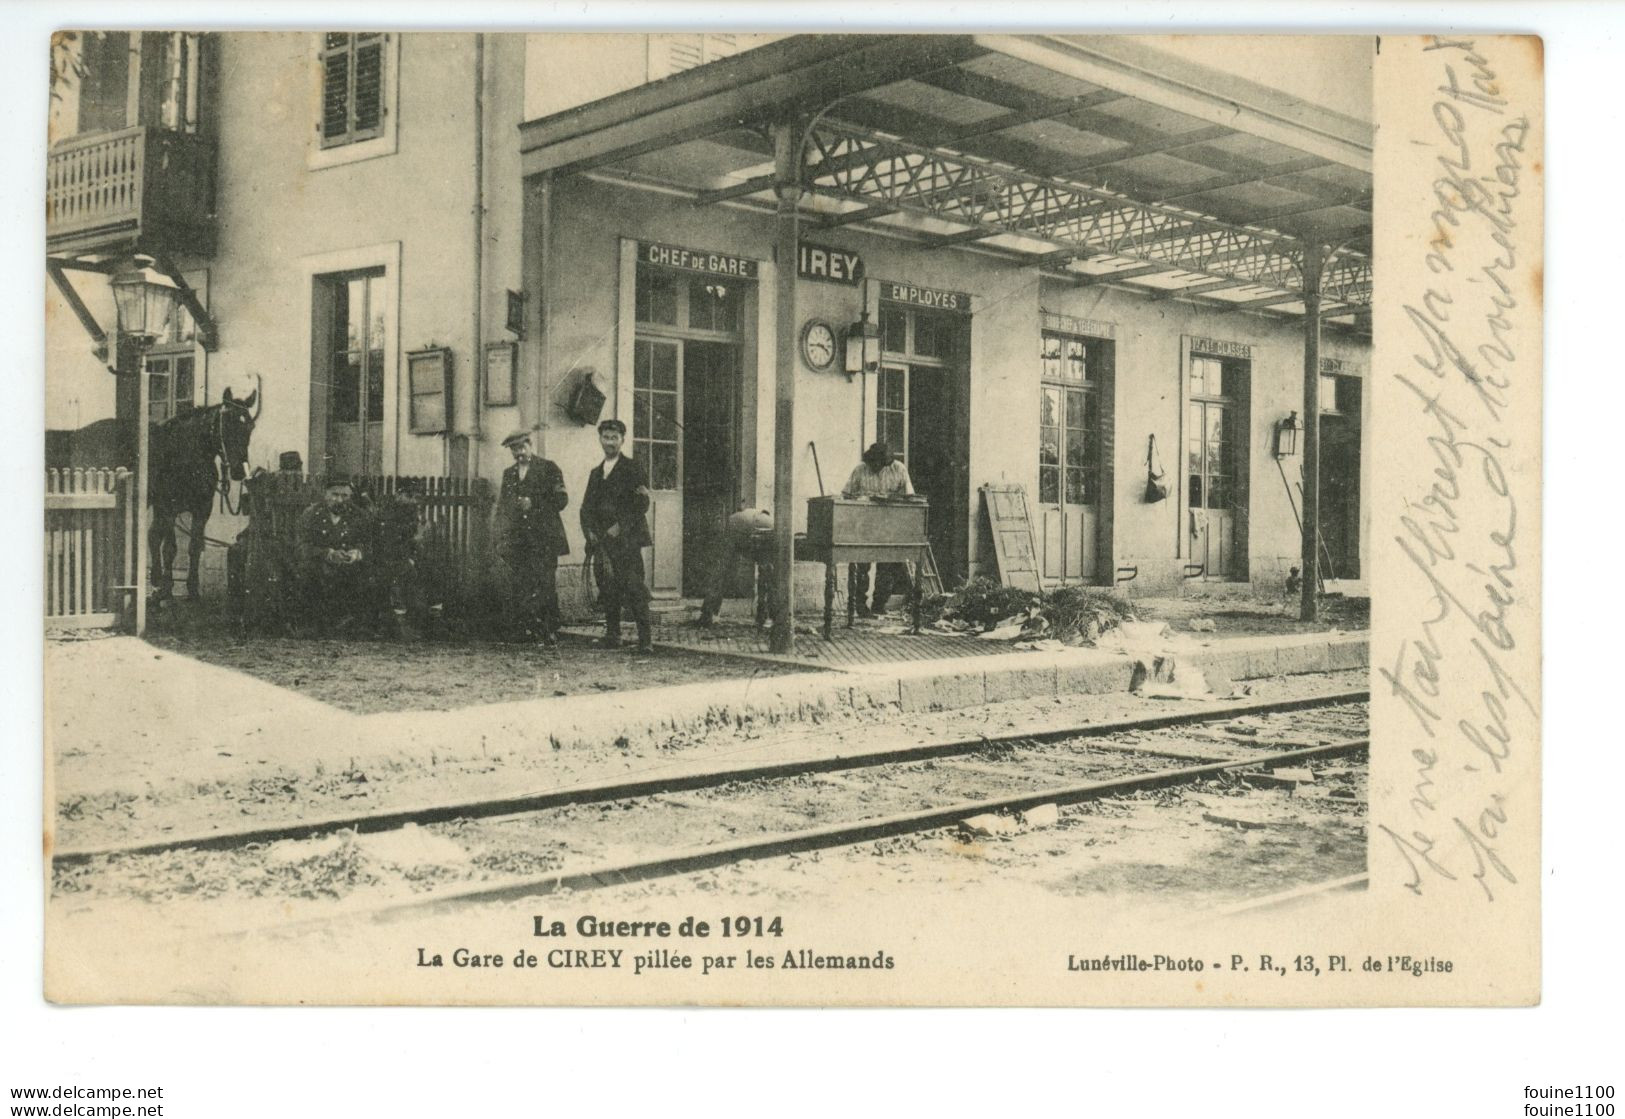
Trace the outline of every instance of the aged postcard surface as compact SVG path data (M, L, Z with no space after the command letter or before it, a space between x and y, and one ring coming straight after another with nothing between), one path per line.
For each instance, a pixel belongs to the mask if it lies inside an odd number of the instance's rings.
M101 28L53 38L46 193L46 997L64 1003L1115 1005L1527 1005L1540 1000L1540 551L1543 51L1535 37L639 34L132 31Z

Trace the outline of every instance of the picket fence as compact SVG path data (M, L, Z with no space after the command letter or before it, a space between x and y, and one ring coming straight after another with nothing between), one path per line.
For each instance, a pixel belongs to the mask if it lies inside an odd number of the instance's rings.
M65 628L105 627L114 625L125 607L136 569L133 476L124 469L48 469L45 496L45 620L48 627Z

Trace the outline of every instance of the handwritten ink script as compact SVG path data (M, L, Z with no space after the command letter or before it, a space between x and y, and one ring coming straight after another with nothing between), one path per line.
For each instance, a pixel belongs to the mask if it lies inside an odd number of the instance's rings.
M1378 509L1377 541L1397 547L1395 596L1406 611L1397 636L1373 647L1376 690L1397 703L1408 752L1406 791L1389 819L1374 819L1379 848L1389 843L1405 887L1416 895L1461 890L1492 903L1533 875L1535 820L1517 793L1532 780L1538 743L1538 677L1532 670L1539 634L1536 565L1539 317L1538 260L1541 214L1531 119L1512 98L1494 53L1511 49L1508 40L1433 39L1426 44L1426 62L1436 74L1423 146L1431 212L1419 255L1406 263L1404 318L1408 327L1387 364L1394 419L1404 427L1407 451L1401 508Z

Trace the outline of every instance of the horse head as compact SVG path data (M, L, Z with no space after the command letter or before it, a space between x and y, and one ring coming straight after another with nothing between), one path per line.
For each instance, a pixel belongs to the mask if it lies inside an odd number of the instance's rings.
M229 386L224 390L219 418L219 452L223 462L233 480L241 481L245 478L249 444L259 412L263 384L257 384L256 389L240 400L236 399Z

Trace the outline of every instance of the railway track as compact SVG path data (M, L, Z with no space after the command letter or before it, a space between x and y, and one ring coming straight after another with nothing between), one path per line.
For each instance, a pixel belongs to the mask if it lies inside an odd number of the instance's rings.
M196 849L228 881L255 881L253 870L274 852L279 865L297 865L302 847L366 857L367 844L411 834L453 854L449 864L427 880L442 887L368 908L374 915L469 905L668 877L749 860L839 847L950 826L979 815L1009 817L1043 808L1241 776L1268 783L1273 767L1301 767L1366 752L1364 690L1285 701L1254 701L1213 710L919 743L904 748L623 780L472 802L448 803L111 847L57 851L52 858L59 884L71 877L75 892L97 891L97 880L118 870Z

